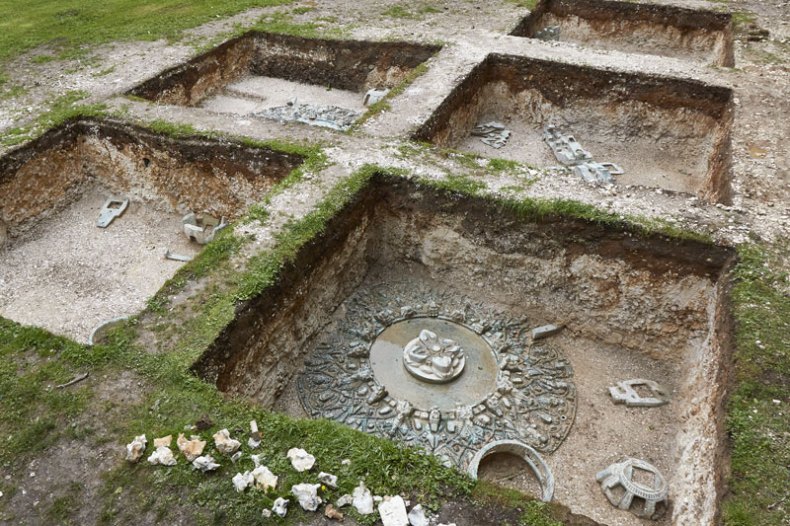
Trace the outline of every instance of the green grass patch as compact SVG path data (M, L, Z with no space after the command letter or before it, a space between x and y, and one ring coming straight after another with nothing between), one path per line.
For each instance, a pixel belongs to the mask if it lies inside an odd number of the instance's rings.
M506 0L506 2L513 5L517 7L524 8L531 10L535 8L539 0Z
M732 473L729 483L730 492L724 503L725 524L729 526L782 526L786 524L790 495L790 436L790 411L787 406L790 389L790 296L787 292L789 280L787 272L774 270L782 263L775 261L787 254L787 245L775 247L776 257L764 248L753 245L746 245L739 248L740 262L735 271L736 282L732 294L736 324L735 387L729 403L727 424L732 443Z
M307 11L297 12L296 9L290 13L286 12L278 12L263 16L251 27L237 30L236 34L241 34L250 30L254 30L298 36L308 38L341 38L347 34L347 28L333 27L332 23L325 20L319 20L307 22L296 22L294 19L294 14L301 14Z
M0 2L0 63L6 62L27 51L46 45L67 57L79 52L81 46L90 46L115 41L178 39L184 30L255 7L277 6L291 4L292 0L193 0L186 2L178 0L34 0L19 2L7 0Z

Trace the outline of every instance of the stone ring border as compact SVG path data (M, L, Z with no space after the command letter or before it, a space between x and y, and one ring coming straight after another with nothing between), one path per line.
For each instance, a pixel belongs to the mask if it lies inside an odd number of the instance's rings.
M553 497L555 485L554 477L549 467L538 452L530 446L522 442L514 440L498 440L488 444L477 452L470 462L467 472L473 479L477 480L478 476L478 471L481 461L487 456L498 453L510 453L521 457L527 463L538 480L541 487L541 500L545 502L550 502Z

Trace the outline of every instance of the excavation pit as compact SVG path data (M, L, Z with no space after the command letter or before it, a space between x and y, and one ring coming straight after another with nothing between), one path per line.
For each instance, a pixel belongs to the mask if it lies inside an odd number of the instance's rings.
M0 315L24 324L35 325L86 343L93 329L103 322L140 311L151 296L184 264L164 255L193 257L203 247L186 237L182 217L191 211L234 220L252 204L259 201L276 183L302 162L301 156L227 142L197 138L174 139L113 121L74 120L0 159L0 223L8 233L0 249ZM96 225L103 207L111 197L121 203L128 199L127 208L104 228Z
M283 122L299 122L340 130L348 129L366 110L366 97L370 90L388 90L402 83L411 71L438 51L440 47L398 42L375 42L314 39L285 35L252 32L232 40L182 65L169 70L131 90L130 94L161 103L188 106L199 106L213 112L273 119Z
M511 34L516 36L574 43L597 48L626 52L667 56L728 67L734 67L733 32L731 14L664 5L602 0L541 0L535 8L516 28Z
M733 116L733 95L729 88L709 85L696 81L634 73L618 72L536 59L491 54L461 82L414 135L415 139L491 157L505 158L543 167L560 165L560 161L544 138L552 125L567 138L573 138L597 163L615 163L624 173L613 176L616 184L642 186L698 195L708 201L728 202L731 194L731 167L730 134ZM484 142L478 127L493 122L511 133L504 146L497 148Z
M554 500L609 526L642 524L633 514L613 508L595 481L596 473L624 457L642 458L661 469L669 482L672 511L654 525L710 523L717 512L723 464L722 408L730 350L727 296L732 250L697 242L683 241L568 218L519 216L512 208L395 178L377 176L326 227L323 234L307 244L271 287L237 309L237 316L193 367L222 391L292 415L332 419L357 429L428 450L449 465L468 471L479 451L500 443L479 461L479 475L496 479L503 470L493 455L517 453L540 468L529 452L535 450L554 474ZM637 408L613 403L608 387L632 377L657 380L671 392L671 402L658 408ZM466 359L462 372L443 383L423 382L404 369L407 358L446 372L460 355ZM530 329L549 323L565 323L562 333L532 342ZM545 490L537 474L510 481L539 498Z

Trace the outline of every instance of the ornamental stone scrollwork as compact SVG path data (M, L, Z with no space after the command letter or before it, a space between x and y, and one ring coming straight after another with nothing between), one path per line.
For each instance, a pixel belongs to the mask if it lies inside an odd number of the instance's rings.
M462 373L465 366L465 352L455 341L445 338L440 338L436 333L423 329L418 336L409 342L405 347L403 355L403 363L408 372L419 379L433 383L446 383L452 381Z
M494 440L517 440L544 454L554 451L567 436L575 416L576 395L571 364L548 342L531 342L528 320L512 317L455 294L423 290L407 282L359 288L338 310L339 315L306 362L304 372L296 379L301 405L311 417L332 419L360 430L419 447L439 457L445 464L467 469L476 452Z

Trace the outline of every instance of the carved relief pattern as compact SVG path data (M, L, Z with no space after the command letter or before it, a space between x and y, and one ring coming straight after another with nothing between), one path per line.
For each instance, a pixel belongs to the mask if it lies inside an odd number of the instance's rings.
M332 419L362 431L393 439L425 450L437 456L446 464L465 469L477 451L492 440L519 440L544 453L555 451L566 437L574 420L576 405L576 395L571 365L551 345L543 341L530 345L528 320L512 318L453 294L412 290L407 284L389 284L361 289L346 301L344 315L337 325L315 349L296 381L301 402L309 416ZM381 332L394 323L416 317L434 317L459 323L481 336L493 349L499 366L496 383L481 403L460 406L444 411L429 407L414 407L410 402L393 398L375 377L368 360L370 347Z

